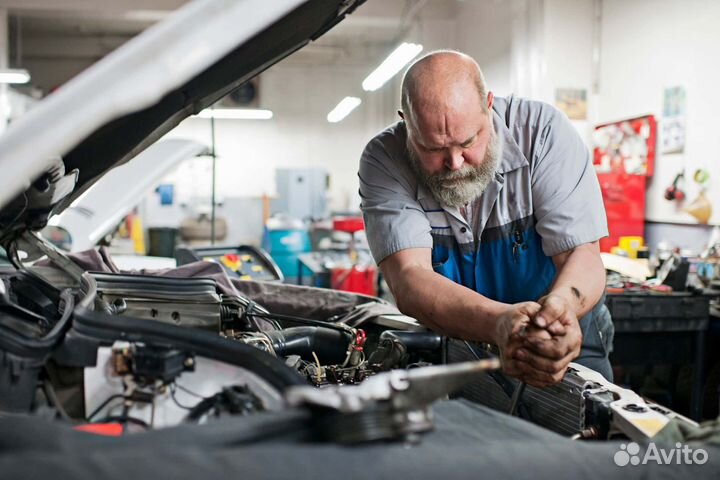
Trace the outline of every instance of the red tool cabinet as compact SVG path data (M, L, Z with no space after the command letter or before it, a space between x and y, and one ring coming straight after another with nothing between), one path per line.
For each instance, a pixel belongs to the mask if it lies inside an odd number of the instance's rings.
M653 115L646 116L600 125L595 128L594 139L593 162L596 168L608 221L609 237L600 240L601 251L609 252L612 246L617 245L620 236L644 236L645 208L645 190L647 178L652 175L654 164L657 134L657 124Z

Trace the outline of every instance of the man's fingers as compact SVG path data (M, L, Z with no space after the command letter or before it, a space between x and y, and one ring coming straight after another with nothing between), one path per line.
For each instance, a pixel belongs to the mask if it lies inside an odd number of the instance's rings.
M537 354L529 351L534 348L532 343L528 343L529 339L543 345L557 344L556 338L565 338L552 335L552 330L538 327L532 320L544 308L538 302L524 302L515 305L503 315L498 327L498 344L501 349L501 356L502 368L505 373L516 378L527 379L530 385L545 386L555 383L561 379L566 364L552 363L557 359L551 358L535 366L531 363L519 361L523 356L531 353L536 356ZM561 329L554 328L556 332L563 332L566 328L561 325ZM518 357L518 351L525 352ZM558 353L558 359L562 357Z
M562 380L567 369L567 365L570 361L568 358L563 365L562 361L552 366L551 371L545 371L538 368L529 362L513 358L509 358L503 354L502 363L502 368L504 373L520 380L532 386L542 388L556 384Z
M508 375L514 377L519 377L522 373L517 367L517 365L515 361L511 361L513 362L507 362L507 363L503 365L503 372Z
M574 353L575 355L579 354L582 342L582 335L578 327L568 329L567 334L562 336L556 336L549 340L545 340L535 337L529 337L525 338L524 346L532 353L552 360L558 360Z
M530 324L525 331L525 338L530 339L530 338L540 340L551 340L553 336L549 330L540 328L534 325Z
M531 318L538 314L542 307L539 303L530 301L526 302L523 302L517 305L517 311L521 313L526 315Z
M521 372L517 367L517 362L514 358L515 353L514 349L510 348L502 349L500 356L502 367L503 372L511 376L515 377L519 376Z
M539 311L533 318L535 324L539 327L546 328L557 320L565 313L567 306L565 302L560 297L552 295L550 295L541 299L542 307Z
M518 361L528 365L533 368L540 371L551 374L555 374L564 370L567 366L574 358L573 352L559 359L552 359L533 354L533 353L525 349L519 349L514 352L513 358Z
M567 330L564 324L560 321L556 321L556 322L551 323L546 329L549 333L556 336L560 335L564 335L567 331Z
M572 351L574 344L564 341L558 341L558 338L565 338L563 337L556 337L552 340L548 341L535 338L527 338L524 345L528 351L535 355L541 356L553 360L557 360L562 358Z
M552 374L561 370L567 364L563 364L561 360L555 360L543 357L533 354L527 350L523 349L518 349L514 354L514 359L518 360L518 361L528 365L533 368L543 372Z
M563 297L551 294L540 299L539 301L542 306L539 312L533 319L533 323L541 327L551 329L554 334L563 334L562 328L576 319L573 311Z
M530 318L526 316L521 314L517 314L513 320L512 328L509 336L525 336L527 328L530 323Z

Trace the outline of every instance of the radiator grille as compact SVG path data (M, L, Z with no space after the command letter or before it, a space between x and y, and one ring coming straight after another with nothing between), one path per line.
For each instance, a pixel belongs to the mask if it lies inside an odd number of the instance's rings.
M523 409L519 412L522 417L534 423L564 435L572 435L579 432L585 428L585 400L581 392L591 384L570 372L565 377L563 381L556 385L542 389L527 386L522 397ZM488 374L484 374L479 380L468 385L456 396L508 413L511 403L510 398L497 381ZM489 353L481 345L450 339L447 344L447 363L454 363L481 358ZM508 383L508 385L517 386L519 382L498 372Z

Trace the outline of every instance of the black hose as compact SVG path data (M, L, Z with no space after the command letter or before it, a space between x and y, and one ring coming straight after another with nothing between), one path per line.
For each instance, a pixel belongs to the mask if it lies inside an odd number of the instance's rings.
M442 345L442 336L434 332L423 331L386 330L380 336L380 341L387 340L396 340L402 343L406 348L408 352L420 350L429 351L437 351L441 349Z
M288 328L278 331L265 332L272 342L274 350L279 357L285 357L291 355L299 355L303 360L314 361L312 355L314 351L322 364L335 364L343 362L347 353L347 349L352 338L347 333L333 329L321 327L305 326Z
M296 371L285 365L283 361L252 346L221 337L215 333L128 317L120 317L101 312L92 311L82 306L75 307L72 331L98 341L112 342L118 340L166 345L201 356L244 368L259 376L281 392L290 386L308 384Z
M16 355L26 357L45 359L52 350L61 342L63 335L70 327L74 304L74 297L69 289L63 291L60 296L61 301L63 306L61 316L49 332L40 338L29 338L10 329L3 329L3 348Z
M189 412L183 421L195 423L204 415L208 413L218 405L221 401L220 393L204 399L192 407L188 408Z
M107 398L89 414L86 418L86 422L92 422L93 417L95 417L101 411L112 401L119 398L124 398L124 394L113 394Z
M287 322L332 329L343 332L350 332L352 328L344 324L328 323L328 322L290 315L271 313L250 313L253 317L282 320Z

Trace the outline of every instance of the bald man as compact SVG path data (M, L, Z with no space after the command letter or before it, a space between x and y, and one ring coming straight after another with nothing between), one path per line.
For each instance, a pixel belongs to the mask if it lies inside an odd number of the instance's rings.
M570 361L577 361L613 379L608 358L614 330L607 308L603 304L605 273L599 254L598 240L607 235L607 224L598 183L585 145L565 116L550 105L517 98L500 98L487 91L480 68L472 58L455 51L436 51L417 60L403 78L400 120L373 138L362 153L359 172L361 202L370 248L401 310L435 331L454 337L498 345L504 371L532 385L544 387L561 381Z

